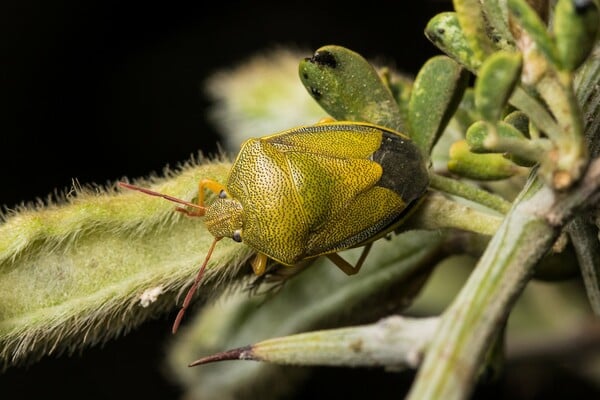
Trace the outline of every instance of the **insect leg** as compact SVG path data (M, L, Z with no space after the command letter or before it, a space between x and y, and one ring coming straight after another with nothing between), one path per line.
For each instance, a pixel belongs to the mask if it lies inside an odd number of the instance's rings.
M252 259L251 265L255 274L255 275L259 276L263 275L266 269L266 265L268 260L267 256L261 252L257 253L253 260Z
M204 190L207 189L216 194L219 195L223 192L225 192L225 186L213 180L209 179L203 179L199 182L198 201L198 205L204 208Z
M215 181L208 179L202 179L199 183L198 196L197 203L194 207L201 207L202 212L197 210L191 211L179 206L176 210L189 216L195 217L198 216L204 216L205 212L203 210L205 209L204 200L204 194L205 188L213 192L218 195L225 190L225 186Z
M335 253L325 255L338 267L338 268L348 275L353 275L359 272L371 248L372 244L373 243L369 243L363 247L363 250L359 259L353 267L349 262L342 258L339 254Z

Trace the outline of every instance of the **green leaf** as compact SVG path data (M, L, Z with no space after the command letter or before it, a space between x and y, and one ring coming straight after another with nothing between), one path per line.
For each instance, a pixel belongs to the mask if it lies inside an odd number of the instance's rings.
M469 146L466 141L458 141L453 144L450 149L450 159L448 163L448 170L463 177L478 180L496 180L505 179L521 172L521 168L500 154L479 154L473 153L469 150Z
M499 120L514 89L519 82L522 65L522 58L519 52L498 51L486 59L479 70L474 90L475 100L475 104L481 116L486 120L490 122L495 122Z
M475 153L500 153L518 165L526 167L530 167L544 160L551 146L549 142L544 139L530 140L526 139L522 133L511 125L505 122L501 121L495 124L483 121L479 121L470 126L466 135L466 139L471 151Z
M420 70L414 82L408 110L411 137L424 155L430 155L434 146L458 107L468 83L468 72L457 63L447 56L437 56L428 60Z
M466 39L476 58L481 61L485 60L487 56L495 50L493 44L488 36L488 28L485 21L480 0L453 0L453 4L456 11L459 22Z
M426 37L435 45L446 54L467 68L470 72L476 72L481 64L482 60L477 58L473 50L470 46L460 25L456 12L443 12L433 17L428 23L424 32Z
M522 140L524 144L526 140L522 133L511 125L506 123L493 124L483 121L479 121L470 126L466 134L466 139L471 151L477 153L485 153L502 152L501 150L497 149L495 145L499 138L506 138ZM498 139L493 137L497 135Z
M309 332L270 339L251 345L211 355L193 362L190 366L197 366L217 361L234 360L249 360L291 365L314 366L382 367L391 370L397 371L408 368L416 368L428 341L437 327L438 318L407 318L399 316L390 316L373 324Z
M399 108L390 90L384 83L372 65L359 54L343 47L331 45L319 48L313 56L300 62L299 73L301 80L312 97L334 118L338 120L361 121L376 124L390 128L402 133L406 133Z
M558 0L555 8L553 29L555 37L557 51L560 58L562 67L567 70L572 71L578 68L581 64L589 55L594 46L599 28L600 22L598 7L594 1L590 0L585 1L565 0Z
M379 72L386 83L398 105L401 115L402 121L408 121L408 109L414 82L413 79L386 68ZM408 134L411 132L405 132Z
M515 46L513 38L508 25L508 9L505 0L488 0L480 2L485 21L489 27L490 31L488 34L495 45L501 49L510 50L514 50Z
M505 117L503 121L510 125L519 131L523 136L528 138L530 137L529 132L529 127L530 121L526 114L521 111L517 110L510 113Z

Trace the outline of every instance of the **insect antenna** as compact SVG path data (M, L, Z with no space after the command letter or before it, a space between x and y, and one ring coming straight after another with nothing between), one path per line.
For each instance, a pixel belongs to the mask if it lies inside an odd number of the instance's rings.
M201 280L208 262L217 243L221 238L215 238L210 247L208 251L205 259L202 265L199 270L197 275L192 285L188 291L186 295L182 306L177 315L172 328L172 333L175 334L178 329L185 312L189 306L197 288Z
M118 182L119 186L129 189L134 190L153 196L160 197L173 202L194 208L197 210L191 212L182 207L177 207L176 211L182 212L191 216L203 216L206 211L206 207L155 191L127 183L123 182ZM188 307L203 276L206 267L215 247L217 242L222 238L216 237L212 243L208 251L205 259L192 285L186 295L182 306L177 315L172 328L172 333L175 334Z
M119 186L129 189L138 191L152 196L159 197L163 198L172 202L195 208L197 211L193 212L189 212L182 208L178 207L177 211L183 212L189 215L198 216L203 216L206 210L206 207L190 202L171 196L148 189L134 185L123 182L118 182Z

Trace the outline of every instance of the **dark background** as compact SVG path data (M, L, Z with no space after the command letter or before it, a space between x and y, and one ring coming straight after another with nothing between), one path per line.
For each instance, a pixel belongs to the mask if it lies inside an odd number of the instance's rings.
M314 50L326 44L343 45L370 58L383 58L401 70L414 74L425 60L438 52L422 34L428 19L438 12L452 9L449 1L374 1L358 4L335 1L262 3L256 2L142 2L98 0L74 1L14 1L0 2L0 170L2 174L0 204L8 208L70 188L72 181L103 184L124 177L144 176L184 161L201 149L207 152L215 152L218 133L205 116L209 104L202 91L204 80L219 68L230 67L259 51L278 45L288 45ZM160 320L148 322L125 337L73 356L49 357L31 366L10 369L0 376L0 392L4 398L9 392L22 399L44 396L48 398L178 398L179 390L162 375L164 345L174 316L169 315ZM351 398L363 397L373 389L398 384L396 376L373 373L373 383L361 391L362 383L348 386L347 395ZM359 382L370 375L364 371L345 371L350 381ZM329 380L336 369L324 369L319 375ZM318 385L319 394L327 394L326 386ZM334 386L329 390L344 391Z
M422 33L428 19L440 11L451 9L448 1L420 1L403 7L402 2L370 2L366 5L352 5L341 2L284 2L268 5L257 2L210 2L210 9L203 3L163 2L159 5L122 1L38 1L7 1L0 5L1 30L1 150L0 169L3 173L1 203L10 207L70 186L74 177L82 183L113 181L124 176L134 177L161 171L166 164L174 165L189 158L199 150L214 151L217 138L215 128L207 121L205 112L208 102L202 91L204 80L217 69L231 66L260 51L282 44L315 50L326 43L343 45L368 57L382 57L406 72L416 72L425 59L438 52Z

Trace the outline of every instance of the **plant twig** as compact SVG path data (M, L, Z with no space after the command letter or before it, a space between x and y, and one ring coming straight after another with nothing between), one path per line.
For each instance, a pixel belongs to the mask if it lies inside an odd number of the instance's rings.
M443 176L435 174L430 174L430 183L431 187L446 193L458 196L477 203L499 212L503 214L507 213L510 208L511 203L505 200L501 197L497 195L481 189L477 187L455 179L447 178Z
M438 331L434 338L408 397L410 399L466 399L472 391L479 367L491 338L501 325L532 275L534 266L547 252L557 238L564 223L599 190L600 182L600 158L590 166L581 183L567 194L556 195L549 187L543 185L535 178L530 180L493 238L467 282L455 300L443 315Z

